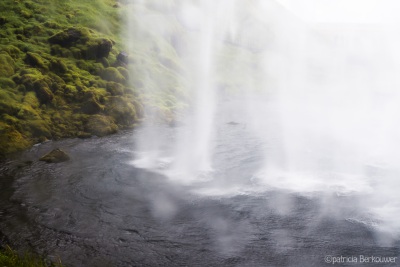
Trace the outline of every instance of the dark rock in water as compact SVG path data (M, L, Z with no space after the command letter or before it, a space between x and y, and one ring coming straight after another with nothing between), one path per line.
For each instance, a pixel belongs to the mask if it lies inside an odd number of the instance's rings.
M232 121L227 123L229 125L238 125L239 123Z
M122 63L127 64L129 63L129 55L125 52L120 52L117 57L117 60Z
M40 158L40 161L44 161L48 163L58 163L68 161L70 158L67 153L57 148L57 149L52 150L52 151Z

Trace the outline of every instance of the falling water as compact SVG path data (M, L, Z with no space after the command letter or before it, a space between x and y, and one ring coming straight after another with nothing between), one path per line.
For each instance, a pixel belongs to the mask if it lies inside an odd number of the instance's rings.
M237 146L250 155L256 147L260 150L264 160L251 172L241 178L249 183L240 183L238 191L249 193L278 189L302 194L321 193L360 197L361 216L357 220L368 222L386 236L399 236L400 227L399 169L400 151L400 106L399 75L400 65L399 42L394 25L366 24L313 24L302 20L274 1L214 1L133 1L128 18L131 53L142 59L142 70L135 70L138 77L143 77L140 83L142 92L153 93L154 99L145 99L146 115L153 118L158 109L152 104L172 94L175 100L189 103L188 107L181 106L175 110L181 126L177 127L172 138L164 141L158 133L162 129L149 119L138 134L137 143L140 149L135 155L134 165L163 173L172 180L190 184L206 180L215 181L225 175L215 160L220 140L229 140L218 129L238 124L258 146ZM146 59L146 55L162 61L169 57L178 59L177 66L172 74L170 65L162 68ZM225 179L218 183L210 182L209 187L219 186L220 192L235 184L236 180ZM167 89L171 85L175 88L183 88L183 91ZM246 140L235 140L234 142L246 144Z

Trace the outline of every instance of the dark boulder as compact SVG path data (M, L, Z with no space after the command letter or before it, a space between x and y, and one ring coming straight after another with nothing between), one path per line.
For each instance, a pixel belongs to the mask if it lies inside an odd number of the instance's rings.
M100 137L114 133L118 132L118 127L115 123L113 118L109 116L107 116L96 114L97 115L92 115L88 121L85 128L85 132L87 132L93 135L99 136Z
M89 38L89 33L87 29L81 28L77 28L73 27L67 29L52 36L47 40L52 44L57 44L62 46L63 47L69 47L77 43L85 43Z
M121 62L119 63L128 64L129 62L129 57L128 53L127 53L123 51L124 52L120 52L117 57L117 61Z
M104 110L103 106L93 97L89 99L83 104L81 109L83 113L93 115L91 114L96 114Z
M70 158L67 153L57 148L53 150L39 159L40 161L44 161L48 163L57 163L64 162L70 160Z

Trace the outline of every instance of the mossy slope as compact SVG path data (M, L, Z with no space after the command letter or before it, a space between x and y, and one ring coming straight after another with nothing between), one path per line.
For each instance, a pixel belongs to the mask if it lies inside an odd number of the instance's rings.
M80 136L103 135L115 132L119 129L131 126L141 118L142 109L134 89L128 83L129 76L127 64L116 58L123 49L120 39L120 24L119 7L116 0L81 1L77 0L61 1L39 0L1 0L0 6L0 158L7 154L24 149L35 143L50 139Z

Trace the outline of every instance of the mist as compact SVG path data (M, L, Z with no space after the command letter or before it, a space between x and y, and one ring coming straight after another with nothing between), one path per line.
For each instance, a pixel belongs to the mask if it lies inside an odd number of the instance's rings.
M314 227L326 217L346 220L365 225L376 233L376 241L383 245L391 244L399 239L400 230L399 163L400 157L400 110L399 75L400 61L398 27L394 19L381 20L384 8L371 15L375 2L368 2L356 20L349 20L351 13L338 13L342 1L325 21L320 18L328 11L326 8L298 11L292 1L221 1L133 1L127 8L131 53L140 56L149 52L155 61L168 57L176 59L172 77L171 69L152 64L149 59L143 59L141 90L154 92L154 99L174 98L179 104L169 110L172 119L162 122L157 115L164 109L150 104L144 106L149 119L135 135L137 147L132 164L161 174L174 186L199 197L223 199L245 195L258 197L271 194L265 208L281 216L289 216L294 212L293 195L309 198L318 202L319 210L310 227ZM245 229L237 232L252 232L252 226L238 225L220 217L210 215L210 228L218 233L216 241L224 254L238 249L225 247L233 240L247 241L241 234L233 235L229 227ZM156 215L167 219L178 213L179 205L163 196L153 203ZM287 232L277 231L275 237L283 247L294 242ZM163 124L178 125L166 134L161 132ZM134 46L138 39L148 42L146 46ZM385 2L385 7L394 7L395 2ZM353 11L361 4L353 2ZM350 202L344 206L343 198Z

